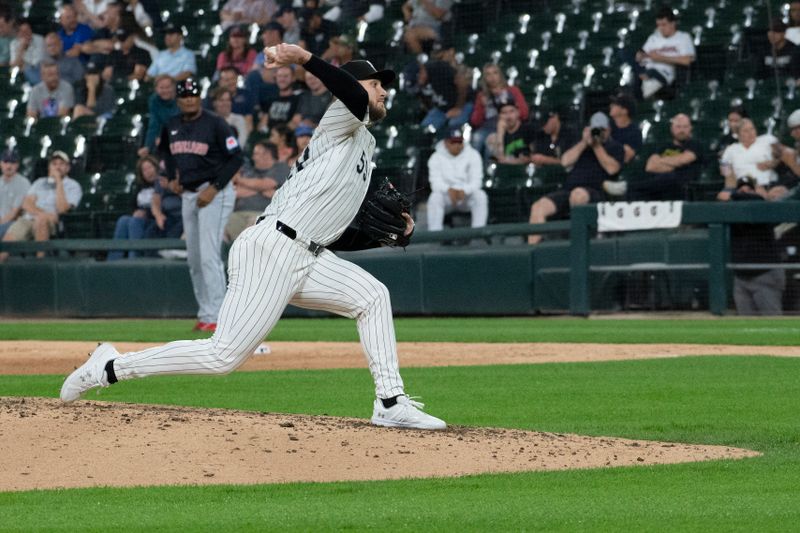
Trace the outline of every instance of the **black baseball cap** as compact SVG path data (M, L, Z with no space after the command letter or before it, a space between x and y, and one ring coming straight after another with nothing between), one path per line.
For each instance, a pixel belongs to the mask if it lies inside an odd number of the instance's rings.
M181 27L171 23L164 25L163 29L163 33L165 34L176 33L180 33L182 34L183 32Z
M383 70L379 71L373 66L371 62L364 60L353 60L339 67L352 75L355 79L360 80L376 79L381 81L382 85L386 86L394 82L396 75L394 71L390 70Z
M128 38L131 34L127 29L123 28L118 28L114 33L114 37L115 37L121 41L122 41Z
M177 83L176 92L178 98L186 97L199 96L201 95L200 85L191 77Z
M17 151L12 148L8 148L2 152L2 154L0 157L0 161L10 163L19 163L19 155Z

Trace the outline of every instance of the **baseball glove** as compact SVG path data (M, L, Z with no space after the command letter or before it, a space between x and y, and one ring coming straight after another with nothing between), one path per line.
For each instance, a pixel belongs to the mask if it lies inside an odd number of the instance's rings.
M410 241L410 235L404 235L406 228L406 219L401 215L410 213L411 201L396 189L387 178L382 185L364 205L359 213L359 229L373 240L388 246L407 246Z

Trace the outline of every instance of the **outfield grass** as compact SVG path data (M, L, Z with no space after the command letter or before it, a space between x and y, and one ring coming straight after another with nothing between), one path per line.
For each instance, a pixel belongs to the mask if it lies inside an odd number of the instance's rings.
M748 318L688 319L661 320L657 319L615 319L589 320L577 318L396 318L395 323L398 341L411 342L513 342L686 343L752 345L800 345L800 318L771 318L765 319ZM94 320L90 321L22 322L0 322L0 340L64 340L154 342L207 337L208 333L192 332L193 320ZM268 338L275 341L358 341L357 332L353 320L333 318L317 319L282 319Z
M605 530L788 531L800 524L800 428L800 359L757 357L700 357L622 362L407 369L403 372L410 392L423 395L433 413L453 424L494 426L739 446L759 450L765 455L756 459L667 466L483 476L452 479L350 483L124 489L94 489L0 493L0 529L5 530L203 530L302 530L339 529L426 530ZM222 377L164 377L123 383L90 397L104 400L157 403L367 417L370 411L371 381L366 369L237 373ZM56 396L63 376L1 376L1 395Z

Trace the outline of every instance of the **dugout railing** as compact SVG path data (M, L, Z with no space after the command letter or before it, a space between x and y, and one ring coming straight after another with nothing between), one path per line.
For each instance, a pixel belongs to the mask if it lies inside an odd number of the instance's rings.
M591 312L590 299L590 271L621 272L627 270L673 270L686 269L703 270L707 271L709 311L716 315L722 315L728 309L728 286L726 278L731 267L741 269L778 268L800 270L800 264L794 263L759 264L730 264L730 224L775 224L800 222L800 201L780 202L742 202L732 203L710 202L684 203L682 213L681 224L704 226L708 228L708 263L676 264L650 264L605 266L593 265L590 250L590 242L597 228L597 206L591 205L573 208L571 213L570 236L569 311L572 315L586 316Z

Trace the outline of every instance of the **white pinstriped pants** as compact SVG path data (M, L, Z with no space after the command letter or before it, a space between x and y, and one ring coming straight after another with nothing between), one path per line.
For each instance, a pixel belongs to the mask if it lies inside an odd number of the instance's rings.
M275 229L276 218L270 217L259 224L246 229L233 244L229 256L229 284L219 316L216 332L210 339L174 342L142 351L125 354L115 360L114 369L119 380L165 374L224 374L233 371L248 358L273 328L288 304L308 309L321 310L356 319L361 341L375 385L377 398L388 398L405 393L399 370L390 299L387 288L366 271L326 250L316 257L298 241L293 241Z

